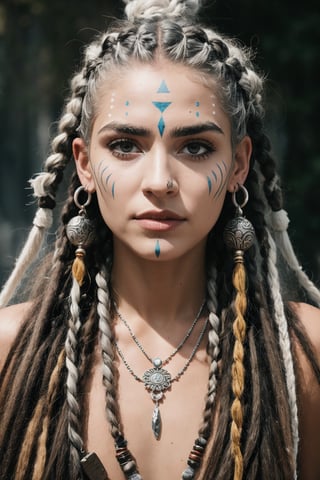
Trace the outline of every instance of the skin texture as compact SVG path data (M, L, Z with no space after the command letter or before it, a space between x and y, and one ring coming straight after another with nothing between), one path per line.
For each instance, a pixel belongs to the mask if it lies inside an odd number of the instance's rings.
M103 218L113 232L114 246L113 287L119 299L119 309L150 356L168 357L184 336L195 316L204 297L206 285L205 266L205 248L207 235L219 217L226 193L245 181L251 152L251 141L247 136L233 149L231 145L230 123L212 89L186 67L161 62L152 66L133 65L117 82L103 83L99 93L100 102L94 121L89 146L80 137L74 141L73 148L78 174L83 185L91 192L96 191ZM160 406L163 423L161 442L155 439L150 426L153 404L143 385L135 380L120 360L117 364L119 375L119 406L125 435L144 479L158 480L180 478L199 428L207 386L208 362L204 338L193 361L181 379L167 392ZM296 347L300 368L298 393L301 436L301 480L317 480L320 476L320 464L316 447L320 442L319 387L300 349ZM114 457L114 447L105 416L105 392L101 382L101 359L97 350L86 395L88 406L88 423L84 437L86 449L97 452L112 480L123 480L123 475ZM4 360L27 305L11 307L0 312L0 362ZM123 323L117 321L115 327L117 341L134 372L140 376L151 366L132 341ZM297 311L315 348L320 350L319 310L300 304ZM167 368L173 376L185 366L206 319L204 314L184 346Z
M250 139L246 136L236 149L232 150L230 122L217 100L214 91L207 86L188 68L163 62L155 65L134 66L111 87L107 82L101 86L100 93L102 99L94 121L89 146L77 138L73 145L78 175L82 183L91 191L96 191L102 216L113 233L114 245L113 284L119 298L119 309L151 357L166 358L180 342L191 323L205 295L205 251L207 235L219 217L227 190L233 191L237 183L243 183L247 174L251 149ZM155 439L150 426L154 405L142 384L136 381L121 362L119 362L119 404L126 437L144 479L179 478L186 465L186 461L200 426L208 377L208 361L204 339L195 358L180 381L175 383L160 404L163 428L160 442ZM114 458L114 449L107 425L101 426L104 404L104 392L100 385L99 373L95 373L89 399L91 407L89 416L88 449L96 451L107 465L112 479L120 479L122 475ZM116 333L120 347L133 371L140 376L151 365L137 349L124 326L117 321ZM167 368L173 376L182 369L190 355L205 321L204 314L183 348ZM166 461L172 448L176 451L171 462ZM197 385L197 389L190 389L190 385ZM110 438L106 447L104 438ZM212 180L209 189L208 176Z
M171 65L169 70L164 62L154 66L134 66L116 85L103 84L100 91L104 101L100 104L93 126L92 135L89 147L80 139L74 140L74 154L80 181L91 191L96 190L101 211L104 219L113 232L116 255L129 251L146 259L171 260L195 248L203 256L207 235L219 216L227 189L231 192L238 183L243 183L248 169L248 161L251 151L251 142L246 136L234 153L231 146L229 119L215 100L213 111L213 93L187 67ZM175 215L164 215L163 221L152 220L150 212L161 212L169 210ZM168 179L173 179L173 188L167 188ZM198 133L188 133L197 129L204 130ZM179 216L176 222L169 222Z

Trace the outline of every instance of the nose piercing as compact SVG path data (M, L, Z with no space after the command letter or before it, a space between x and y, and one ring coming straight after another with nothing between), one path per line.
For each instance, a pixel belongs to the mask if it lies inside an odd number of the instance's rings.
M172 179L170 177L167 182L166 186L168 190L172 190L174 186L174 183Z

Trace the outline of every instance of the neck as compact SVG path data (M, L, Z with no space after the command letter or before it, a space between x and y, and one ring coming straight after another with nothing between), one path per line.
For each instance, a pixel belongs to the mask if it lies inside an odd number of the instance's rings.
M197 312L205 297L206 287L206 278L204 262L204 255L194 254L189 252L187 256L170 261L164 261L160 262L144 260L133 255L119 255L115 254L112 277L112 284L117 296L119 310L129 317L136 316L142 318L150 324L155 326L171 324L173 320L188 324L190 320Z

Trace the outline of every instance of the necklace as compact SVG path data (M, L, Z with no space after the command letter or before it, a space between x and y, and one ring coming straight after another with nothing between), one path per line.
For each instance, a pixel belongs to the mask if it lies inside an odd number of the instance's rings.
M138 470L136 462L127 445L127 441L120 429L120 421L118 417L118 428L112 434L115 444L116 458L126 479L129 480L143 480ZM202 461L211 432L210 428L206 431L201 428L187 459L187 467L182 473L181 480L194 480L201 465ZM90 480L108 480L108 476L98 456L94 453L83 452L83 456L81 461L82 467ZM210 318L217 317L214 323L213 330L217 337L217 342L212 353L212 362L216 363L219 351L219 341L218 332L220 323L218 317L214 314L210 312ZM209 387L207 395L207 399L213 396L210 402L211 406L210 409L211 415L213 410L213 400L215 396L215 389L213 390ZM109 399L114 400L111 394L107 388L106 391L107 403ZM102 353L103 362L105 363L106 357L103 348ZM212 377L216 378L216 374L214 369ZM110 419L107 415L110 424Z
M185 372L193 359L206 331L208 323L208 319L206 320L195 345L190 355L182 369L172 378L171 374L165 369L161 367L170 361L173 357L182 347L191 333L200 316L204 303L203 303L193 323L184 338L173 352L164 362L158 357L153 359L147 354L140 343L134 335L131 329L123 317L120 317L127 327L132 338L135 337L135 342L139 348L149 361L153 364L153 368L146 370L141 378L132 369L125 357L117 342L114 342L119 355L130 374L138 381L143 383L150 394L155 406L153 411L151 424L154 435L157 440L160 439L162 426L161 414L160 413L159 402L164 398L164 393L171 387L172 383L178 380Z
M193 322L182 340L172 353L164 360L162 362L163 366L167 364L179 351L183 346L187 340L190 336L193 330L199 319L206 301L204 300L200 307L200 308ZM141 351L152 364L154 361L146 352L141 344L133 332L130 326L126 320L118 310L115 305L115 310L117 314L120 319L124 324L128 330L132 339L133 339L136 344Z

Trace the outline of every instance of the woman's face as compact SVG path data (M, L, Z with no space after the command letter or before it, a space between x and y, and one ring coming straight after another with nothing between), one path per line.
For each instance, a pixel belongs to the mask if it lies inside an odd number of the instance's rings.
M99 90L98 107L92 129L90 143L87 149L82 139L75 139L73 148L81 183L91 191L96 191L102 216L113 233L115 254L124 254L129 251L143 258L156 261L169 260L182 256L195 249L204 252L207 236L219 217L227 190L233 191L237 183L243 183L247 173L251 147L248 136L232 151L229 119L222 109L215 93L188 67L167 62L161 62L154 65L134 64L112 82L106 81Z

